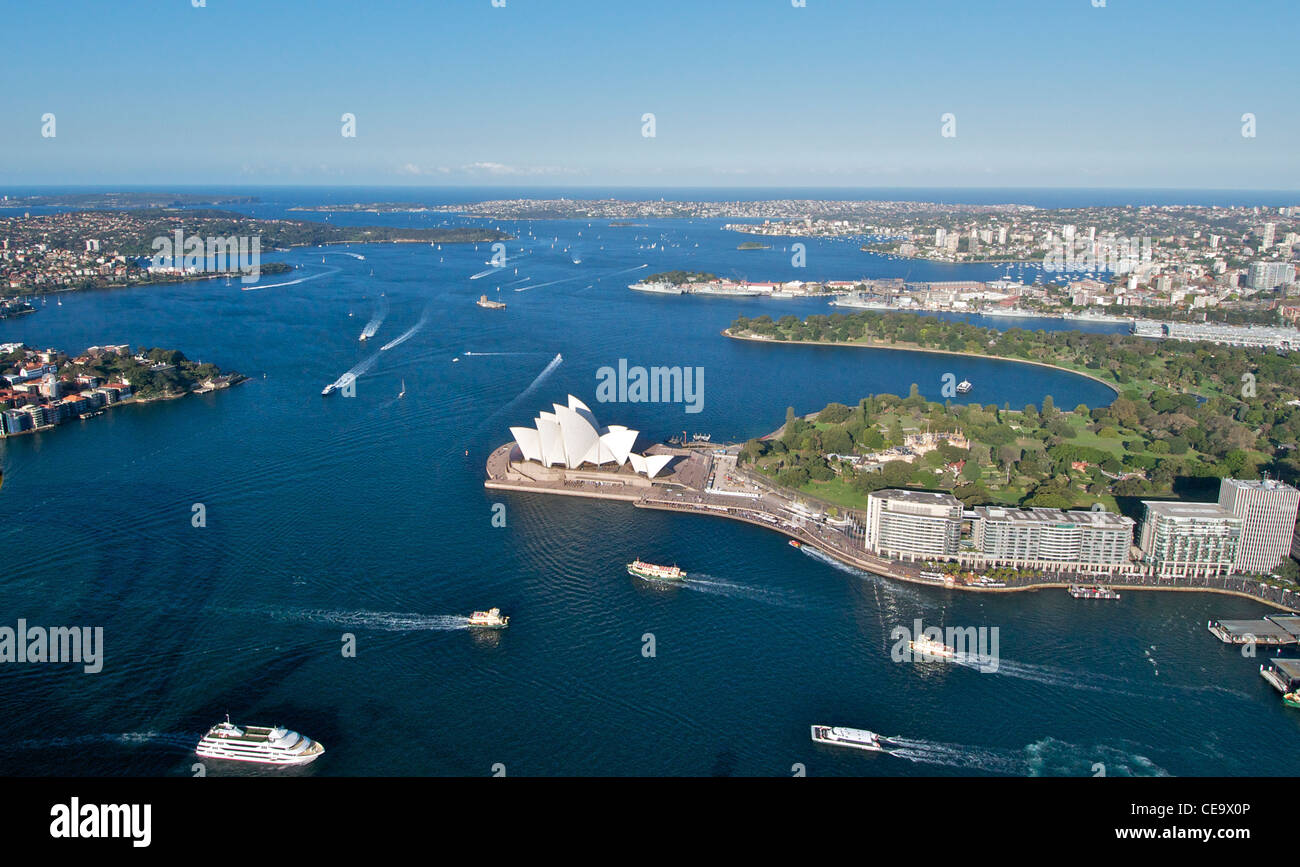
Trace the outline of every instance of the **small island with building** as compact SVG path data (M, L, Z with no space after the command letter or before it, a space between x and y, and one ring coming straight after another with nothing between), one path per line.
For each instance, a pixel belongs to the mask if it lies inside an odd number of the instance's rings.
M50 430L65 422L97 416L109 407L177 398L192 393L198 394L226 389L247 379L236 372L224 372L213 364L188 360L179 350L141 347L132 353L128 345L93 346L74 357L55 349L32 349L21 343L0 344L0 437L9 437Z

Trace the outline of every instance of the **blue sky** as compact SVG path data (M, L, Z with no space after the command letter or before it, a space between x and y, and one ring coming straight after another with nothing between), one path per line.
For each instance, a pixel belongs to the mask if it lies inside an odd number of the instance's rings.
M1300 189L1300 117L1290 40L1300 17L1295 0L1107 0L1103 9L1086 0L814 0L797 9L787 0L507 0L503 9L486 0L310 0L207 0L205 9L184 0L47 2L7 4L0 113L0 184L268 184L742 186L1177 187L1211 189ZM941 114L956 115L956 138L941 137ZM340 135L344 112L356 115L356 138ZM1243 138L1241 116L1256 115L1257 137ZM656 114L656 137L643 138L641 116ZM56 137L41 137L41 117L56 115Z

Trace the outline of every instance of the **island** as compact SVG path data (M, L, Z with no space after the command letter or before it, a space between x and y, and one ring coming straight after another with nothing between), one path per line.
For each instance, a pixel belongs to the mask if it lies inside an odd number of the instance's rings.
M132 354L128 345L93 346L74 357L55 349L38 350L22 344L0 344L0 438L48 431L71 420L93 418L111 407L169 399L226 389L247 380L239 373L220 370L215 364L191 361L178 350L140 347Z

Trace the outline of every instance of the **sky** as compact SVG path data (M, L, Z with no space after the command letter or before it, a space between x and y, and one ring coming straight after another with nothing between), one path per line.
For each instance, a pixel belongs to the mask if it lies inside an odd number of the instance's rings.
M805 0L597 0L368 0L191 0L47 0L5 4L0 70L0 185L190 184L279 185L545 186L1092 187L1300 190L1300 110L1289 39L1300 27L1300 3L1284 0L1052 0ZM344 136L344 114L355 117L355 136ZM1254 136L1243 136L1246 113L1254 116ZM654 115L654 136L646 136L645 114Z

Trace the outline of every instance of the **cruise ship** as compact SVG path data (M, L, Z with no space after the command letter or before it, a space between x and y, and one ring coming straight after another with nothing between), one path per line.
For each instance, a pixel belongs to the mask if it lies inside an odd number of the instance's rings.
M909 642L909 647L919 659L926 660L940 658L955 658L956 650L940 641L933 640L923 635Z
M508 616L502 616L499 608L493 607L485 611L473 611L468 620L468 626L476 628L503 629L507 627L510 619Z
M817 743L845 747L867 751L879 752L883 750L880 740L880 736L871 731L852 728L820 725L811 725L811 740Z
M676 566L661 566L649 563L637 559L627 565L627 570L631 575L650 580L672 581L685 579L686 573Z
M226 721L213 726L196 746L196 755L207 758L280 765L298 765L310 763L325 752L323 745L284 727L239 726L232 724L228 715Z

